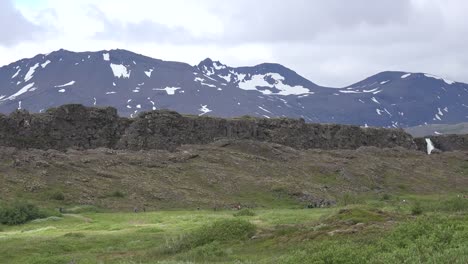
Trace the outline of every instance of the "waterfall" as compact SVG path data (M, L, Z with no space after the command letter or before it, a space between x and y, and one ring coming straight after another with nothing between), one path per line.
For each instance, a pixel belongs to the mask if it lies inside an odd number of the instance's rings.
M427 145L427 154L430 155L431 153L435 148L430 138L425 138Z

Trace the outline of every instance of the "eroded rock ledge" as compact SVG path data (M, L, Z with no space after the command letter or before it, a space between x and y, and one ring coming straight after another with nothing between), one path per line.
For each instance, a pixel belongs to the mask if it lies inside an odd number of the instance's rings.
M281 144L299 149L354 149L364 146L373 146L381 148L394 147L403 147L409 149L418 149L412 136L399 129L361 128L357 126L330 124L312 124L306 123L302 120L282 118L276 119L239 118L231 119L182 115L176 112L164 110L141 113L138 117L131 119L119 117L115 108L96 108L73 104L52 108L43 113L33 114L23 110L16 111L7 116L0 114L0 145L19 148L56 149L61 150L69 148L90 149L101 147L116 149L128 149L132 150L149 149L172 149L184 144L206 144L222 138L235 139L249 139Z

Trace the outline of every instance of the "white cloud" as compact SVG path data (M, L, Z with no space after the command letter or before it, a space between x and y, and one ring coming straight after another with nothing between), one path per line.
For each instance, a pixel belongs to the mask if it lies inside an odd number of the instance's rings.
M33 6L25 4L17 5L21 13L15 11L7 0L0 0L2 4L11 8L0 8L0 18L13 13L20 23L17 29L23 34L0 36L0 64L6 64L24 57L29 57L61 48L77 51L123 48L160 59L181 61L196 64L205 57L211 57L233 66L241 66L267 62L277 62L291 68L317 84L332 86L345 86L382 70L394 70L428 72L455 80L468 82L468 56L464 46L468 41L468 25L463 11L468 9L468 2L461 0L384 0L378 1L358 0L352 1L284 0L225 0L221 6L217 0L182 1L144 0L125 1L121 0L46 0ZM48 31L40 35L40 41L31 37L40 28Z

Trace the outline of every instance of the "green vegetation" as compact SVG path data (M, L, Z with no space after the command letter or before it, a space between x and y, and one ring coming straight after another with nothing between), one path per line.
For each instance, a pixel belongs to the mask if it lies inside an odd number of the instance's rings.
M401 149L361 148L357 150L298 150L274 144L245 141L221 141L203 146L184 146L173 151L132 151L100 149L83 151L71 150L64 152L53 151L0 149L0 263L118 263L122 264L147 263L411 263L468 263L468 199L464 198L468 185L466 154L462 152L444 153L429 156L419 152ZM234 210L239 204L246 210ZM29 202L19 204L15 200Z
M8 259L10 263L114 263L401 263L468 263L468 208L466 199L454 195L438 196L392 196L385 199L380 196L364 199L361 203L322 209L245 209L234 213L230 210L197 210L159 211L142 213L124 212L102 212L92 207L68 207L63 217L51 217L13 226L7 225L0 227L0 259ZM414 207L417 203L422 213L414 216Z
M122 192L118 190L114 191L109 195L109 197L120 198L124 198L125 196L126 195Z
M167 245L166 252L177 253L186 250L188 250L216 242L220 242L246 240L255 234L256 226L247 221L238 219L220 219L208 225L205 225L186 235L183 235L171 243Z
M254 216L256 215L254 211L250 209L243 209L233 214L233 216L237 217L244 216Z
M412 215L419 215L423 213L423 209L420 203L421 202L416 202L412 205L411 210Z
M27 203L20 202L16 202L13 204L0 207L0 223L6 225L14 225L23 224L29 221L44 217L47 215L40 211L37 206Z
M55 192L51 194L51 199L59 201L61 201L65 200L65 197L63 193L59 191Z

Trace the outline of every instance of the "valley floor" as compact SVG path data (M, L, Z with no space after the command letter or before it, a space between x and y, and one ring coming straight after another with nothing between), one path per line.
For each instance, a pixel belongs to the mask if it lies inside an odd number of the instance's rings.
M142 212L98 212L92 207L68 207L63 215L41 219L19 226L0 226L0 263L7 263L468 263L468 200L461 197L450 196L387 196L377 199L355 200L349 204L330 208L311 209L295 208L224 210L220 211L196 210Z
M81 151L70 149L66 151L0 148L0 210L0 218L14 220L19 217L13 213L34 209L27 206L11 211L17 201L34 204L49 217L14 226L0 225L0 263L75 263L266 263L468 263L468 161L468 152L446 152L435 155L400 148L386 149L363 147L356 150L298 150L276 144L248 141L221 141L201 146L185 145L171 152L158 150L134 151L99 149Z

